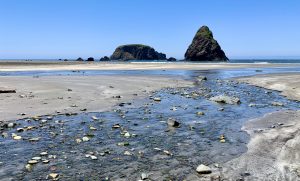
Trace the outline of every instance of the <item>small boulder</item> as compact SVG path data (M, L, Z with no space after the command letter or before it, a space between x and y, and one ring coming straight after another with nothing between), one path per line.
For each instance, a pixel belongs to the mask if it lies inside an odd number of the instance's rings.
M226 96L222 95L218 95L220 96L215 96L210 98L209 100L212 101L220 103L229 104L240 104L241 102L239 98Z

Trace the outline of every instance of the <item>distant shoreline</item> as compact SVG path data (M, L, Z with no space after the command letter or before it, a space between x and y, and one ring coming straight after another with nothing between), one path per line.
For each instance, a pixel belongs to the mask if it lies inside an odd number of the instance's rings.
M254 68L270 68L289 67L293 67L300 66L300 63L238 63L207 63L185 62L168 62L164 63L146 62L141 63L139 62L50 62L37 61L35 62L0 62L0 71L4 72L15 71L65 71L69 70L74 71L104 70L203 70L226 69Z

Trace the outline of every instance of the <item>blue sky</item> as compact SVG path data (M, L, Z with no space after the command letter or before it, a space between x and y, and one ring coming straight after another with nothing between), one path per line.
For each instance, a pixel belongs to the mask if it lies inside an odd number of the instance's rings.
M294 0L173 0L0 0L0 59L37 58L72 58L93 56L99 58L105 55L111 55L116 47L121 44L138 43L150 45L159 51L178 58L182 58L196 31L203 25L208 25L229 58L300 57L300 0Z

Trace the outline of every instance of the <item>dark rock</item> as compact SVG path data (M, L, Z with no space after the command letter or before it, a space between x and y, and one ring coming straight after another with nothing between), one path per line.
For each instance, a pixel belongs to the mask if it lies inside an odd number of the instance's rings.
M126 45L120 46L118 47L110 58L112 60L124 60L122 61L131 60L166 60L166 55L162 53L159 53L149 46L137 44L133 44L131 45Z
M0 90L0 94L3 93L16 93L16 90L11 89L13 90L6 89L4 90Z
M177 61L177 59L173 57L171 57L167 60L170 61Z
M68 59L64 59L64 61L68 61Z
M84 58L83 60L80 56L76 61L84 61Z
M186 60L195 61L227 61L228 59L218 43L214 38L212 33L207 26L204 26L199 29L192 42L185 54L185 58Z
M177 121L171 118L169 118L167 122L168 126L173 127L179 127L180 125L181 124Z
M94 61L94 58L92 57L90 57L86 60L89 61Z
M109 57L105 56L101 58L100 57L100 61L109 61L110 60Z

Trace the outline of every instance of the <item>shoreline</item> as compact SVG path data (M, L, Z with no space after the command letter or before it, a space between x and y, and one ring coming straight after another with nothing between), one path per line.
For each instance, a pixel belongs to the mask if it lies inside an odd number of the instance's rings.
M300 63L276 63L272 64L252 63L202 63L194 62L196 63L186 62L167 62L165 63L155 62L97 62L0 62L0 71L6 72L7 71L31 71L38 70L42 71L59 70L201 70L224 69L228 69L251 68L265 68L288 67L294 67L296 66L300 67Z

